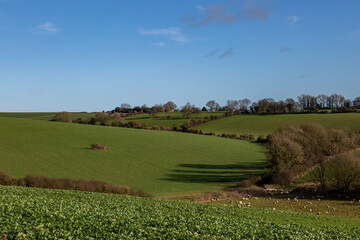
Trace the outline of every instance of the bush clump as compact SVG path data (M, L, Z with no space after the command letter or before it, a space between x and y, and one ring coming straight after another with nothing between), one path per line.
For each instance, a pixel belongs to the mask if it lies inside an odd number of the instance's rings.
M326 129L321 125L317 123L307 123L298 126L292 125L283 127L274 135L269 137L269 150L271 157L271 161L273 178L273 182L278 184L285 185L291 183L296 175L300 175L315 166L322 164L324 164L329 157L333 156L353 150L360 146L360 133L352 132L336 129Z
M143 191L136 191L127 186L118 186L110 185L104 182L92 180L75 180L67 178L51 178L28 175L24 178L18 179L14 179L9 176L4 172L0 172L0 185L16 186L29 187L53 189L74 190L92 192L108 193L126 195L136 196L141 197L150 197L150 195Z
M97 143L93 144L91 144L91 148L92 150L105 151L109 150L109 148L101 145Z
M60 112L55 115L52 119L52 121L63 122L72 122L72 120L70 116L70 114L71 113L67 112L63 111L65 112Z

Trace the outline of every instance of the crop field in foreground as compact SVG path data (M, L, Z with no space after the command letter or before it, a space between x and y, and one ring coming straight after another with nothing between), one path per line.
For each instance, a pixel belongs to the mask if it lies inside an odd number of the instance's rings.
M191 203L179 201L170 201L105 194L70 191L52 190L0 186L0 236L12 239L37 239L41 238L54 239L62 238L93 239L99 238L106 239L201 239L337 239L357 239L360 235L360 221L356 220L269 210L230 206L223 206L212 204Z
M273 134L276 130L285 125L306 123L309 122L316 122L320 123L327 128L350 128L360 130L360 113L337 113L335 114L330 113L326 114L288 114L266 115L237 115L217 120L197 126L196 129L199 129L205 132L214 132L218 134L226 133L231 134L241 134L246 133L256 135L254 136Z
M109 127L14 118L0 118L0 169L16 179L29 174L37 176L55 177L104 181L114 185L127 185L136 190L143 190L154 196L166 196L203 191L212 191L232 186L248 176L263 174L267 170L267 161L264 147L255 143L187 133ZM95 151L90 149L91 143L99 143L110 148L110 151Z
M146 123L148 127L149 126L160 126L173 127L174 125L175 124L179 126L183 125L186 121L191 121L191 119L202 119L207 116L210 117L211 115L215 116L219 116L225 113L223 112L203 112L199 114L191 114L188 119L182 112L170 112L168 113L160 113L155 117L149 114L142 114L131 116L126 118L127 121L134 120L135 120Z

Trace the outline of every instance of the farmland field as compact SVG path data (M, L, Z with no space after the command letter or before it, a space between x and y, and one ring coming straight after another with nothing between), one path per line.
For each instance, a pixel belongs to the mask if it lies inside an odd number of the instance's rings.
M108 194L104 194L57 190L34 189L17 187L6 187L0 186L0 236L5 236L10 239L28 238L32 239L45 238L89 238L122 239L126 238L137 239L257 239L355 239L360 235L360 221L356 220L339 218L261 209L232 207L219 205L148 199Z
M17 118L23 118L39 120L50 120L54 117L56 113L54 112L50 113L52 112L45 113L47 112L38 112L30 113L32 112L17 113L7 112L9 113L2 112L1 114L0 112L0 117ZM70 113L70 115L73 120L78 118L82 118L84 119L89 118L95 116L95 113L78 113L72 112L74 113Z
M285 125L306 123L309 122L316 122L320 123L327 128L346 128L344 127L360 130L360 113L338 113L334 114L328 113L330 114L288 114L266 115L237 115L217 120L197 126L196 129L199 129L205 132L214 132L218 134L226 133L233 134L241 134L246 133L256 135L254 136L273 134L276 130Z
M76 124L16 118L8 118L2 117L0 121L0 161L1 171L18 178L30 174L37 176L54 177L66 177L74 179L91 179L103 181L116 185L127 185L136 190L143 190L155 196L173 195L185 193L216 190L233 185L245 178L253 175L263 174L267 169L267 160L264 148L256 143L185 133L121 128ZM110 151L94 151L89 148L91 143L99 143L110 148Z
M159 113L157 118L156 116L156 118L148 114L141 114L133 116L127 117L126 120L128 121L132 120L136 120L147 124L147 126L162 126L173 127L174 125L175 124L179 126L183 125L186 121L190 121L192 119L198 119L203 118L207 116L210 117L211 115L215 116L219 116L225 113L223 112L203 112L199 114L191 114L188 119L183 114L182 112L172 112L170 113Z

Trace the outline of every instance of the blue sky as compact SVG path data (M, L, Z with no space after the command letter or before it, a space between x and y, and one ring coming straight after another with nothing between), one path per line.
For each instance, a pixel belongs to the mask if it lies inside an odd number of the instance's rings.
M150 0L109 0L105 1L95 0L0 0L0 111L94 111L109 110L126 102L133 106L145 104L149 106L171 100L180 106L190 102L200 107L212 98L224 105L228 99L248 98L254 101L268 96L278 100L297 96L303 93L316 95L338 93L352 99L360 95L360 1L356 0L204 0L198 1Z

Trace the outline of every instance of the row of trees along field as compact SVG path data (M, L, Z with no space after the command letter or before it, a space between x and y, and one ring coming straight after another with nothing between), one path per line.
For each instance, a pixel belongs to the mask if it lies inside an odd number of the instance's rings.
M302 111L315 112L327 110L330 110L342 112L355 111L360 108L360 96L355 98L354 100L347 99L343 96L338 94L333 94L329 96L322 94L323 95L314 96L302 94L295 101L292 97L285 100L276 101L272 98L266 98L253 102L249 99L231 100L227 100L226 106L222 106L214 100L208 101L205 106L201 109L189 103L179 108L174 102L170 101L164 104L157 104L149 108L146 104L139 106L131 107L131 105L124 103L107 113L113 113L134 114L147 113L156 115L156 113L167 112L180 111L188 116L193 113L199 113L202 111L221 111L234 112L238 111L242 112L263 113L292 113Z

